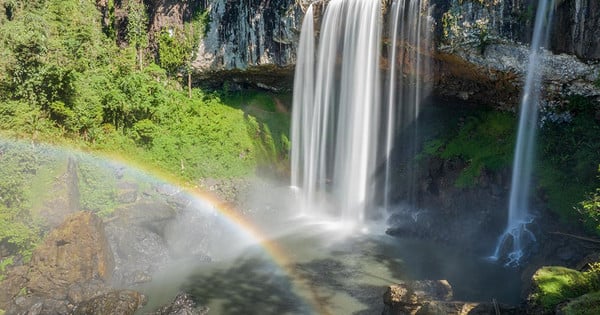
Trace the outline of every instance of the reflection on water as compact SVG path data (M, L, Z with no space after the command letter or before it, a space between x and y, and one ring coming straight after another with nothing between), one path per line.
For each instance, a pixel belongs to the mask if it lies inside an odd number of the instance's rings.
M447 279L453 287L455 300L496 301L512 304L518 303L520 291L520 279L514 269L507 269L479 257L471 256L455 248L447 248L429 242L402 240L385 235L359 235L334 241L335 231L325 233L308 230L304 233L282 236L277 241L284 250L291 265L281 269L259 246L249 247L237 257L210 263L194 263L189 261L176 265L155 276L154 282L141 289L151 299L147 309L169 302L180 291L188 292L198 299L199 304L208 305L212 314L377 314L383 310L382 296L387 286L402 280Z

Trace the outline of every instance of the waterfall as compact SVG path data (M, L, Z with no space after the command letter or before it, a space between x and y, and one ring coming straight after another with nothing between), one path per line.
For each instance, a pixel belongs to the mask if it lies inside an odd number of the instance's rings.
M373 204L376 167L380 161L389 159L397 132L405 125L415 120L419 112L418 108L425 90L419 79L430 71L429 64L419 51L430 48L428 5L427 0L396 0L393 6L392 39L390 75L385 79L381 72L382 14L380 1L364 0L331 0L327 4L318 33L318 46L314 42L315 31L312 5L308 8L302 26L294 84L291 161L291 184L297 192L301 213L309 215L327 213L337 218L347 226L361 225L365 218L365 209ZM386 162L386 186L390 185L389 166Z
M549 36L550 24L554 10L554 1L539 1L537 10L526 78L521 103L517 142L514 156L510 195L507 227L504 233L499 238L494 254L492 258L499 259L508 243L512 241L512 248L507 255L507 265L518 265L523 257L528 243L535 243L535 236L526 226L534 221L529 209L529 202L533 159L535 148L535 140L537 128L538 114L542 79L539 73L541 58L541 49L546 43Z
M409 143L405 143L409 158L414 156L416 149L416 123L424 96L428 94L430 87L424 83L431 72L430 59L428 55L432 48L431 33L432 25L430 8L427 0L395 0L392 5L392 9L389 34L391 38L389 53L390 66L387 95L385 150L386 159L384 188L384 208L388 209L390 200L389 193L391 186L391 157L396 135L412 125L415 133ZM414 188L416 184L414 175L410 171L404 182ZM412 192L407 198L411 199ZM414 201L409 199L409 203Z
M327 204L331 205L330 209L338 209L335 214L346 223L359 224L364 219L364 209L372 194L371 182L375 165L375 156L379 128L378 115L380 108L380 78L381 10L379 1L363 0L332 0L328 4L322 20L318 50L312 45L310 37L315 36L311 27L314 22L310 8L303 22L298 62L295 77L292 132L292 185L297 187L304 212L319 211ZM312 69L314 62L310 62L314 55L316 59L316 70Z

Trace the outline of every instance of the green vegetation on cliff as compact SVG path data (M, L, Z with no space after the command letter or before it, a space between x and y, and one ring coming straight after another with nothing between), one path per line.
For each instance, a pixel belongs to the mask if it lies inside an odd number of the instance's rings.
M19 139L32 145L17 150L0 148L0 247L27 257L41 236L32 208L34 201L29 186L41 172L45 162L30 159L40 156L40 142L110 155L170 174L180 180L193 183L203 177L226 178L252 175L260 167L278 170L284 168L287 151L288 113L274 107L275 101L284 97L265 93L223 94L182 87L181 74L188 74L194 44L206 30L209 16L204 12L187 24L171 33L165 28L156 39L157 56L149 53L148 18L143 2L131 1L127 9L129 15L125 45L119 45L114 24L114 1L108 1L108 16L103 17L94 0L58 0L0 1L0 137L7 139ZM115 197L114 188L93 163L79 163L79 189L81 208L103 214L111 213ZM5 259L0 262L5 265L10 261Z
M571 222L583 222L589 231L600 235L600 178L597 172L600 162L600 122L594 117L599 105L580 96L572 96L566 107L551 113L545 113L544 123L539 132L534 178L538 200L544 200L552 211L558 214L563 220ZM456 187L467 188L477 185L477 181L482 170L497 171L510 168L512 163L517 124L516 116L512 113L485 110L469 112L459 123L458 127L442 136L425 144L422 156L432 155L445 159L459 158L467 164L455 183Z

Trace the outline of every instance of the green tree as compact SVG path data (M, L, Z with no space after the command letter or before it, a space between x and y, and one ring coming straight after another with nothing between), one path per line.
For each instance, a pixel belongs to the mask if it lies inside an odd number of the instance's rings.
M127 38L130 45L132 45L136 48L139 70L143 70L143 52L148 44L148 39L147 30L148 18L143 1L139 0L131 0L128 4L128 9Z

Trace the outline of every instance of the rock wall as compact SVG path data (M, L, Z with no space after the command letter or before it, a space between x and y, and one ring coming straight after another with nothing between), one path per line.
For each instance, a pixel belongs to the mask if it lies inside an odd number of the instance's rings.
M596 0L564 0L559 2L554 22L553 35L551 45L552 50L556 52L563 52L575 55L583 59L591 59L600 60L600 2Z
M211 12L206 36L201 39L193 66L197 72L196 83L204 84L211 83L217 87L222 82L238 82L269 89L290 88L294 64L296 59L296 47L303 14L302 7L292 0L255 0L245 1L217 0L211 2L207 8ZM262 66L267 66L263 71Z
M508 40L528 44L531 39L538 0L509 0L505 1L493 0L430 0L434 8L433 14L436 21L436 37L438 42L443 43L445 35L449 35L455 44L464 43L465 39L477 40L476 36L481 32L485 32L488 41ZM583 60L600 60L600 42L597 37L600 32L600 2L593 0L555 0L556 8L552 24L551 38L548 48L554 52L572 54Z
M310 3L316 4L316 29L328 0L250 0L246 1L226 0L199 1L145 0L149 19L148 28L152 44L153 35L165 25L181 25L199 12L207 10L209 15L208 31L197 46L197 57L193 64L195 71L194 84L219 88L235 88L241 85L276 90L291 90L298 38L304 12ZM463 58L466 53L455 54L451 48L473 47L483 55L488 45L526 45L530 41L538 0L429 0L434 20L436 45L445 54L455 55L459 58L444 56L436 59L438 63L437 74L448 69L455 68L456 64L445 65L453 60L469 64L469 59ZM600 42L597 38L600 33L600 3L596 0L556 0L556 8L549 50L557 54L564 53L576 56L586 64L600 62ZM125 9L129 0L121 0L114 3L115 29L118 41L124 41L127 18ZM106 18L108 14L106 0L97 0L98 6ZM382 0L384 19L392 4L393 0ZM497 80L493 79L482 86L475 88L485 90L496 85ZM479 81L467 75L465 88ZM443 84L451 81L437 80L436 84L446 89L454 88ZM459 73L453 73L452 82L463 80ZM508 94L510 98L520 93L511 89ZM510 71L499 75L511 77L515 74ZM481 64L476 64L473 70L479 72ZM515 59L510 50L506 50L509 58ZM499 84L500 88L507 86L505 82ZM496 67L492 64L489 68L495 71ZM516 73L518 83L521 73ZM486 96L480 99L490 99Z
M201 40L198 50L198 56L193 65L199 70L245 69L251 66L270 64L281 66L293 64L296 58L295 53L299 24L302 18L301 8L293 0L255 0L245 1L217 0L210 3L208 9L210 13L210 20L208 34Z

